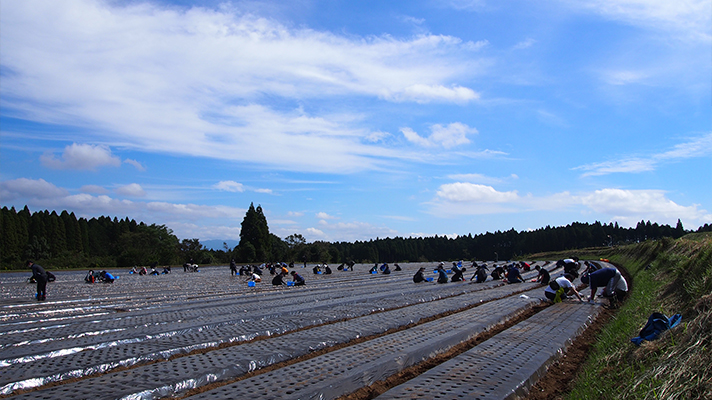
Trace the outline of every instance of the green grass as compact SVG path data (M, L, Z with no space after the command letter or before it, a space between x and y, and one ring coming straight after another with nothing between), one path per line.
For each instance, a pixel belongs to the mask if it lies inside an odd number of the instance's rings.
M572 390L565 399L697 399L712 398L712 340L712 293L710 295L712 238L698 236L693 239L665 240L644 243L618 248L606 257L626 270L633 278L631 294L612 320L604 327ZM656 311L670 316L676 313L683 313L683 323L674 329L663 334L658 340L636 347L629 340L637 335L651 313Z

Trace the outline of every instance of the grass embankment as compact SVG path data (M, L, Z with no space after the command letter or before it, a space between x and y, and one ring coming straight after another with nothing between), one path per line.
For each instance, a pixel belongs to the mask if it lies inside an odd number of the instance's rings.
M691 234L677 240L666 239L596 251L628 271L633 280L631 293L616 315L602 330L567 399L712 399L712 262L712 234ZM675 328L662 334L658 340L637 347L629 341L637 335L649 316L656 311L671 316L678 313L683 315L682 323ZM588 255L580 254L582 259Z

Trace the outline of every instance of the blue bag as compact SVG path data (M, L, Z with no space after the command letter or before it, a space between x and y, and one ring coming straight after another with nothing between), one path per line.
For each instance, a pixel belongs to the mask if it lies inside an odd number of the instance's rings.
M681 314L676 314L669 318L663 314L655 311L649 318L646 324L640 332L638 337L632 338L631 341L639 347L644 340L651 341L657 339L661 333L678 325L681 320Z

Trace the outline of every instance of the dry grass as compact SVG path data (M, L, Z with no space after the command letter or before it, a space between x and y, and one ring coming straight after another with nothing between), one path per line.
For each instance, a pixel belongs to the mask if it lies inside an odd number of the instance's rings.
M697 316L691 321L665 333L656 341L647 343L635 352L634 357L640 361L644 361L653 358L658 360L653 367L640 375L636 380L629 393L640 392L641 388L653 386L654 390L646 390L647 394L644 399L707 399L712 398L712 334L712 295L708 295L700 299L694 309Z

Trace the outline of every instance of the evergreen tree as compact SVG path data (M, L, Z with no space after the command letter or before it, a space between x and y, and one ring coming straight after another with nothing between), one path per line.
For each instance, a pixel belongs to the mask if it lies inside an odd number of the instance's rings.
M240 242L236 248L236 259L245 262L265 262L270 261L271 253L271 239L266 219L263 213L261 206L255 208L252 202L248 209L241 225Z

